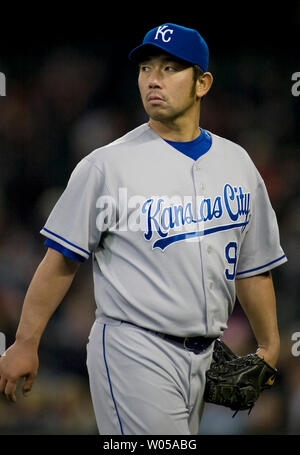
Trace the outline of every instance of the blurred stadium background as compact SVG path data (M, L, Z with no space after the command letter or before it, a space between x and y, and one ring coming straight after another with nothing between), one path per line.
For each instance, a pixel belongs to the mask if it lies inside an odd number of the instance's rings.
M6 77L6 96L0 97L0 331L6 335L7 346L13 343L25 293L34 271L45 253L44 240L39 233L53 205L63 190L76 163L95 148L104 145L147 120L140 102L136 82L137 70L127 59L128 51L141 41L146 31L165 22L174 22L198 29L207 41L211 52L210 70L215 78L214 85L202 105L201 126L242 145L249 153L265 180L280 226L281 242L289 261L273 273L277 296L279 325L282 343L278 381L273 390L263 394L249 416L243 411L232 420L232 412L215 406L206 406L200 434L300 434L300 358L292 355L292 334L300 331L300 203L300 98L292 95L292 74L300 71L299 46L300 11L299 2L292 2L283 10L263 9L251 1L251 7L246 5L239 11L222 7L195 6L185 13L173 11L172 15L150 14L146 6L137 19L122 20L122 10L96 15L88 4L84 10L62 15L60 9L54 9L45 22L27 15L25 19L1 29L0 70ZM64 301L52 318L44 334L40 347L40 369L31 394L26 399L20 396L13 406L0 396L0 435L9 434L98 434L89 393L86 365L86 345L95 310L90 261L83 265ZM224 337L232 349L241 354L255 350L255 343L250 329L238 301Z

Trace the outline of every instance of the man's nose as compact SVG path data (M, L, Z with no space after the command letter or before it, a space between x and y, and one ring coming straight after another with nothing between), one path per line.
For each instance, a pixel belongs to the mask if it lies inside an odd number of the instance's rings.
M156 88L161 88L161 77L159 73L159 71L155 70L157 71L152 71L150 77L149 75L148 84L149 88L153 89Z

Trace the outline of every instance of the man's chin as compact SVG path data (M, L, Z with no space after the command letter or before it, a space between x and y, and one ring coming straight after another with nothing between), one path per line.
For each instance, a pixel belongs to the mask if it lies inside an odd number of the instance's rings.
M148 116L155 121L164 122L169 121L175 116L173 116L165 109L148 109L147 112Z

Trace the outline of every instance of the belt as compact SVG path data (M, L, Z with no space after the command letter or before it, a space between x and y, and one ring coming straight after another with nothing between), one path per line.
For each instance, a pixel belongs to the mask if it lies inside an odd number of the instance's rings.
M136 324L126 321L121 321L123 322L153 333L158 336L164 339L181 344L185 349L193 352L197 354L207 349L217 338L211 338L202 336L192 337L180 337L159 332L153 331L153 330L138 326Z
M191 351L195 353L199 353L205 350L214 342L216 338L210 338L201 336L195 337L179 337L167 334L162 334L162 338L181 344L187 350Z

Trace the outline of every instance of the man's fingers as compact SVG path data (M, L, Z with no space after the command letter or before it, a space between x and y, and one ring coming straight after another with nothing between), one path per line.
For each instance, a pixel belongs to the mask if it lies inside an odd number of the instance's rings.
M4 376L0 377L0 393L2 393L12 402L16 402L16 394L15 394L17 386L17 381L11 380L7 380ZM23 386L23 395L26 396L31 390L35 377L36 376L32 374L25 377L24 383Z
M5 376L1 376L0 379L0 393L4 393L6 385L6 381L7 382L5 378L3 377Z
M16 397L15 393L17 384L15 381L8 380L5 388L5 392L4 392L8 399L12 402L16 402Z
M33 374L28 374L30 375L26 376L24 382L22 390L23 390L23 395L26 396L31 391L35 377L35 375Z

